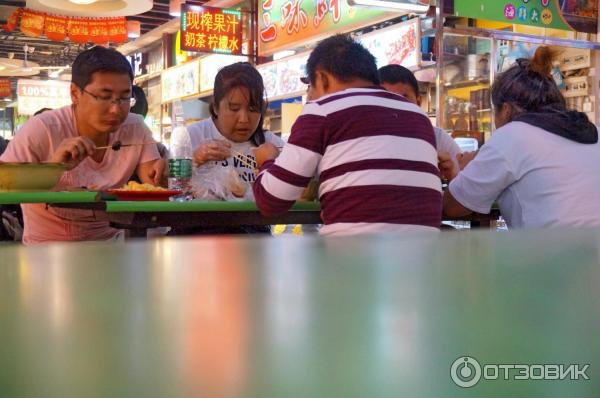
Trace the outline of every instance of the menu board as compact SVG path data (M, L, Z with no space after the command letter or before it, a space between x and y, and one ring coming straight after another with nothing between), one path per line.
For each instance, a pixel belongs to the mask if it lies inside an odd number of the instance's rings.
M205 92L213 90L214 82L217 73L224 67L239 62L244 62L248 61L248 57L244 56L239 56L214 54L205 57L200 60L200 92Z
M362 36L359 40L376 58L378 68L386 65L393 64L401 65L407 68L416 68L420 63L421 58L420 47L420 24L418 18L414 18L401 24L367 34Z
M17 83L17 90L18 112L21 115L32 115L42 108L49 108L53 109L69 105L71 104L70 87L70 82L55 80L49 80L45 81L25 79L19 79Z
M300 81L301 77L305 76L305 66L308 59L309 53L304 53L292 57L262 65L257 68L262 75L267 95L270 100L274 98L281 97L295 93L301 93L307 90L307 86Z
M164 70L161 75L161 97L163 103L173 101L174 99L183 98L190 96L199 94L200 90L200 61L197 59L188 63Z

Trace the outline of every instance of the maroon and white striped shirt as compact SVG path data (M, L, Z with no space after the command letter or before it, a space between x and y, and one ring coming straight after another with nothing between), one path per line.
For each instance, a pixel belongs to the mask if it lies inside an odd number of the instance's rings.
M436 143L432 125L422 110L402 97L379 88L354 88L335 93L307 103L293 127L289 140L276 160L264 164L254 186L255 200L262 214L270 216L286 212L308 184L312 176L317 175L319 180L319 194L324 224L320 234L328 235L435 230L441 225L441 185L437 163Z

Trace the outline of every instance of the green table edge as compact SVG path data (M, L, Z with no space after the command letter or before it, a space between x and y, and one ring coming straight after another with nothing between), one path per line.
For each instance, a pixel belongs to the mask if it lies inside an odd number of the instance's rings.
M10 192L0 192L0 204L46 203L89 203L98 201L99 197L99 193L86 191L76 192L51 192L47 191L39 192Z
M256 203L248 201L240 202L206 201L174 202L162 201L106 201L106 211L110 213L123 212L226 212L249 211L258 211ZM292 206L291 211L321 211L320 203L316 202L297 202Z

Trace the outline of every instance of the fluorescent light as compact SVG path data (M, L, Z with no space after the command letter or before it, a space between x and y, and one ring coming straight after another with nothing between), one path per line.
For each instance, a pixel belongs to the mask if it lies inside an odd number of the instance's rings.
M97 1L98 0L69 0L70 2L75 4L84 5L91 4Z
M278 52L277 52L273 54L273 60L279 60L296 54L296 51L292 50L286 50Z
M390 0L348 0L348 4L352 6L358 6L373 7L392 10L395 11L407 11L417 13L425 13L429 10L429 5L425 5L413 3L409 2L409 0L400 0L396 1Z

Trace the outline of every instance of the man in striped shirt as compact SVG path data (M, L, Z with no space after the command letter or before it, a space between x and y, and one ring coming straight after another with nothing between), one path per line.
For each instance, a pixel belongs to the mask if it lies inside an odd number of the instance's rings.
M320 231L322 235L348 235L355 234L437 230L441 223L441 186L437 164L436 143L433 128L423 111L403 97L386 91L379 86L378 71L374 57L361 45L346 35L337 35L322 41L311 54L306 65L309 101L293 126L291 135L280 155L274 146L266 144L255 150L261 171L253 187L257 205L263 215L270 216L285 213L300 195L313 176L317 175L324 227Z

